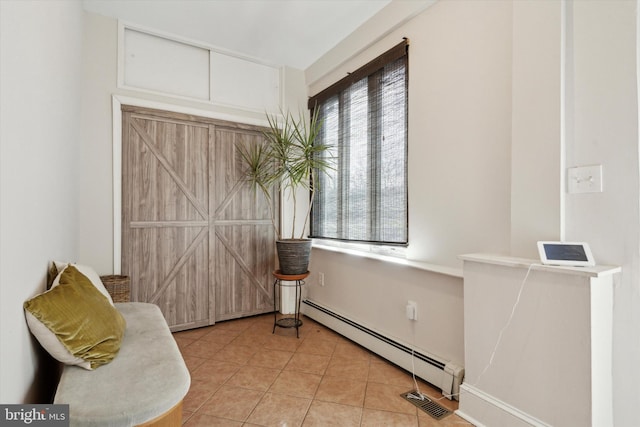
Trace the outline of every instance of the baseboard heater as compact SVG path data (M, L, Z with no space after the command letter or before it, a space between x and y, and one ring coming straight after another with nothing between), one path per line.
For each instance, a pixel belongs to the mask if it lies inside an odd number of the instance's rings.
M458 399L459 393L459 388L464 376L464 368L430 354L414 351L410 347L358 323L319 304L306 298L303 302L302 313L310 318L344 336L400 367L410 372L415 369L415 375L425 381L442 390L443 395L450 399Z

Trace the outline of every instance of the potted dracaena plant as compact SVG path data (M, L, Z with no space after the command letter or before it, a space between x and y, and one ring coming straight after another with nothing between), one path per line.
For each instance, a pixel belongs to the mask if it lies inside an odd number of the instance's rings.
M311 240L305 236L319 174L325 173L334 168L329 154L330 146L316 142L322 126L316 109L308 123L301 114L297 120L290 112L281 112L281 117L267 113L268 128L263 133L265 139L261 143L248 145L238 145L237 149L244 166L242 177L257 192L261 192L265 197L269 206L271 220L276 236L276 243L281 273L289 275L305 274L308 269L311 245ZM283 236L283 225L276 221L276 213L273 208L272 197L274 193L280 195L285 194L292 199L293 213L290 226L291 235ZM299 202L306 204L306 214L301 227L296 215ZM300 189L307 189L310 195L302 197L296 192Z

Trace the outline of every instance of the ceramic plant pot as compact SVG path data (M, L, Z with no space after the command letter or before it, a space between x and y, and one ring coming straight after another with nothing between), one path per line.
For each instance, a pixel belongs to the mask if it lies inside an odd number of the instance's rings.
M281 273L287 275L296 275L306 273L308 269L311 251L312 239L287 239L276 241L276 244L280 268Z

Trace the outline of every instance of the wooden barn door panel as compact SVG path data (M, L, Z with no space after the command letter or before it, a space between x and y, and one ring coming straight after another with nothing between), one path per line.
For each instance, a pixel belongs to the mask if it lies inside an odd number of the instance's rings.
M212 324L216 321L267 312L273 309L271 272L275 267L275 244L267 201L240 181L240 164L235 144L255 144L263 138L258 131L242 125L225 126L177 114L123 107L123 154L122 273L131 276L132 300L156 303L160 307L172 330L181 330Z
M206 266L208 262L208 229L191 227L139 227L131 230L132 250L135 254L129 257L131 261L126 272L131 278L132 290L132 300L155 303L160 307L168 323L174 330L191 328L210 324L208 274Z
M122 271L131 277L132 300L155 303L159 306L172 329L179 330L211 324L209 277L208 165L209 127L132 113L124 113L123 162L123 234Z
M274 268L275 252L274 235L269 208L263 195L255 192L241 180L241 161L236 149L236 145L258 144L262 139L262 135L255 131L218 126L211 130L214 137L214 155L212 161L213 190L211 194L211 210L213 214L212 240L214 249L216 320L223 320L273 311L273 303L272 272Z

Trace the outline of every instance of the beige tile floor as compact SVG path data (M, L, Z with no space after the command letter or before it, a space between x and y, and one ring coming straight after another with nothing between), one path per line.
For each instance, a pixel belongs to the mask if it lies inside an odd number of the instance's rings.
M217 323L213 326L174 334L192 376L191 388L184 402L183 423L184 427L241 426L419 426L471 426L454 413L438 421L398 396L415 388L411 374L389 363L356 344L308 318L300 329L300 337L296 338L294 329L279 328L272 334L273 318L272 314ZM421 391L438 399L443 398L439 391L422 382L418 382ZM443 399L438 402L451 411L457 409L457 402Z

